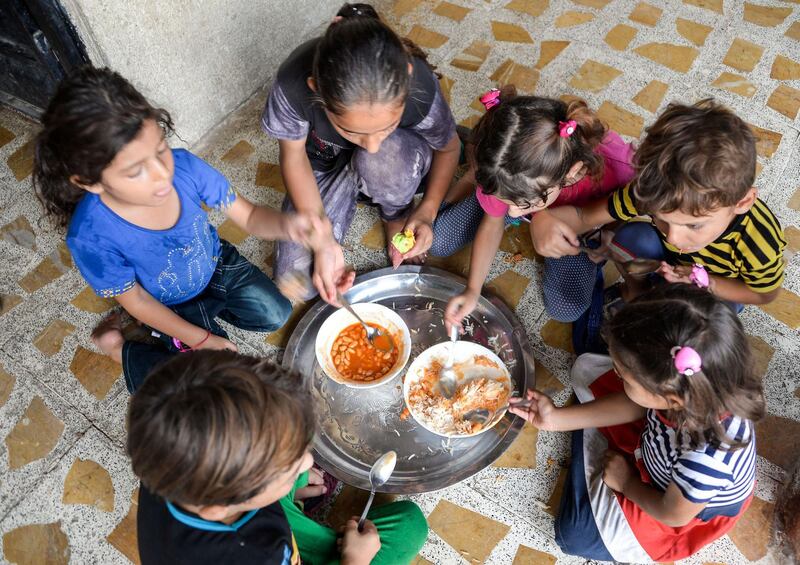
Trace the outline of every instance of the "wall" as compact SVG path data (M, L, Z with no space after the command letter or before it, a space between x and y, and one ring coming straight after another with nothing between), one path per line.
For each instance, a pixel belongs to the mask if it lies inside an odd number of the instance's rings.
M164 107L171 112L179 134L190 146L272 77L278 65L295 45L321 31L341 4L340 0L61 0L86 46L93 64L109 66L124 75L153 103Z

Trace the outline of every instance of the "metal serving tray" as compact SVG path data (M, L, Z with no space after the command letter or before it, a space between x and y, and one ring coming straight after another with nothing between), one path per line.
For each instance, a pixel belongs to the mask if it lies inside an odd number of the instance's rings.
M472 438L447 439L426 430L411 417L401 418L404 407L402 380L405 370L397 377L375 388L355 389L334 382L321 371L315 356L315 339L321 324L336 309L319 300L301 319L288 343L284 357L284 365L311 379L319 428L313 444L316 463L345 483L369 490L369 471L373 462L385 451L394 450L398 453L397 467L391 478L379 491L394 493L418 493L441 489L470 477L495 461L509 446L522 428L523 420L509 413L489 431ZM448 299L464 290L464 280L445 271L428 267L402 266L396 270L385 268L359 276L346 296L351 303L376 302L393 309L403 318L411 331L412 349L409 363L431 345L448 340L442 319ZM525 331L509 308L499 298L482 296L477 309L465 321L466 333L463 339L481 344L495 351L511 372L514 390L519 393L535 386L534 363Z

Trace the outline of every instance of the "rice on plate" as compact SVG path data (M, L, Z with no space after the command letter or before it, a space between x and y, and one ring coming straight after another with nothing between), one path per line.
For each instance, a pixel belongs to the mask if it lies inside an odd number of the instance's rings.
M404 382L404 397L410 413L421 426L437 434L452 438L470 437L486 431L502 419L505 409L495 415L493 419L483 425L463 419L463 415L470 410L485 409L493 412L507 404L512 388L510 374L506 366L492 351L472 342L457 341L453 368L457 376L457 390L451 399L445 399L438 390L437 385L440 372L445 363L451 346L449 342L437 344L421 353L408 369Z

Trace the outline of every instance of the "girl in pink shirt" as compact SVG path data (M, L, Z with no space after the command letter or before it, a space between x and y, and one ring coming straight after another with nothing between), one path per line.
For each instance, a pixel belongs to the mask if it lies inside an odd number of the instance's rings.
M499 246L506 224L530 221L532 239L536 246L536 216L547 213L548 207L592 202L629 182L634 176L632 163L633 148L616 133L607 129L581 99L566 103L561 100L530 96L516 96L514 86L488 92L480 98L488 110L470 136L467 152L470 169L452 189L450 201L467 191L469 196L441 210L434 225L434 243L430 251L431 255L448 256L474 238L467 287L463 293L451 299L445 313L446 325L458 325L475 309L483 285ZM545 306L550 317L570 323L579 318L589 307L599 267L584 253L555 259L546 258L543 286Z

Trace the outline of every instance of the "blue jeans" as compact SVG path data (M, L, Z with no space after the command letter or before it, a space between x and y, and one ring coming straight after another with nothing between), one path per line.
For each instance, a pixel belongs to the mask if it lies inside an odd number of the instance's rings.
M292 309L290 301L283 296L272 281L258 268L240 255L234 246L223 240L221 244L220 258L209 284L199 295L186 302L168 307L182 318L219 336L227 338L227 334L214 318L218 317L239 328L251 331L265 332L277 330L287 321ZM172 337L161 333L159 345L126 341L122 350L123 370L128 390L133 393L153 368L177 353L177 349L172 342Z

